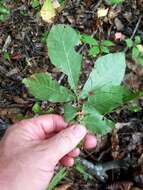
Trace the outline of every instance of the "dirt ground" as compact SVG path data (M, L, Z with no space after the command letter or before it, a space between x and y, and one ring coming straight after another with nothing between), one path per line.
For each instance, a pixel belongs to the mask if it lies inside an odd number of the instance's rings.
M57 71L49 61L46 44L42 41L43 33L48 32L53 24L60 23L69 24L78 30L82 33L90 34L99 40L106 39L110 39L114 40L114 36L116 32L120 32L127 37L133 37L140 34L143 43L143 0L127 0L122 4L114 6L108 5L106 0L67 0L65 8L58 13L52 24L44 23L38 15L38 10L31 8L31 1L22 0L12 1L7 1L8 7L12 10L10 18L6 21L0 23L0 135L3 136L6 128L11 124L22 118L26 118L34 116L32 108L35 102L34 97L30 96L25 87L22 83L22 79L34 73L48 71L55 79L59 80L62 74ZM136 190L143 189L143 99L141 98L137 101L141 109L135 112L129 110L127 106L107 116L112 119L117 123L116 128L112 133L103 137L97 137L98 141L97 148L91 152L87 152L83 151L82 156L87 160L94 164L99 163L107 168L107 177L104 182L95 175L92 179L86 180L83 175L78 172L75 168L69 169L69 173L61 184L70 184L68 189L99 190L109 189L110 190ZM128 67L125 78L124 83L132 89L137 90L141 89L143 84L143 68L132 60L130 52L127 49L126 54ZM84 58L80 85L83 85L93 66L95 59L88 56L86 46L78 47ZM53 107L55 113L61 113L58 107L45 101L39 103L44 111ZM103 18L97 18L97 10L100 8L109 8L110 14ZM117 40L113 51L118 51L123 50L124 44ZM3 51L4 47L10 54L10 59L6 61L3 57ZM114 167L114 160L122 162L123 167ZM66 83L66 79L62 78L61 83ZM111 166L112 170L108 170Z

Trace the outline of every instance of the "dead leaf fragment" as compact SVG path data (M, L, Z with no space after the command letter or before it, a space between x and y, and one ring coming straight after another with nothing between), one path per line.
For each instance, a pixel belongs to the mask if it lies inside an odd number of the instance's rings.
M56 8L57 10L60 6L59 2L56 0L45 0L45 1L42 7L40 13L42 18L45 22L52 23L53 21L53 19L56 15Z
M119 182L115 182L107 187L108 190L120 190L118 189L123 190L131 190L131 188L133 185L133 183L129 181L117 181Z
M117 30L118 31L122 31L124 27L124 26L121 21L120 19L116 18L115 18L114 22L116 26Z
M108 12L109 9L107 8L108 9L103 8L99 8L97 12L98 19L99 18L107 16Z
M54 189L56 190L68 190L71 186L71 184L65 184L58 187Z

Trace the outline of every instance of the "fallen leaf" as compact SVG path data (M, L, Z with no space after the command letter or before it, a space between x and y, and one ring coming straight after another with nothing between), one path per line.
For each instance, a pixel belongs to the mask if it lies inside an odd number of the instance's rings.
M120 19L116 18L115 18L114 22L117 29L117 31L122 31L124 27L124 26Z
M104 17L108 14L108 10L110 9L106 8L108 9L102 8L100 8L100 10L99 8L97 12L98 18L103 17Z
M68 190L71 186L71 184L65 184L58 187L54 189L56 190Z
M56 8L57 10L60 6L59 2L56 0L45 0L45 1L42 7L40 13L42 18L45 22L52 23L53 21L53 19L56 15Z

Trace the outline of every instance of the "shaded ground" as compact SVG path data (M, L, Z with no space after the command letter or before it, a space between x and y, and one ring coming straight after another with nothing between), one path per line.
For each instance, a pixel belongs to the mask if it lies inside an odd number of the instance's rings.
M8 20L0 24L0 129L4 128L8 125L16 121L21 117L29 117L33 116L32 107L36 100L28 94L21 82L23 78L28 76L36 72L45 71L52 73L53 77L58 80L60 79L62 84L66 82L66 78L61 79L61 74L49 62L46 45L42 41L43 33L50 30L51 26L42 22L37 14L37 10L32 9L29 1L17 1L16 3L12 2L8 2L9 7L12 9L11 16ZM117 128L112 134L101 138L98 136L98 147L92 153L84 152L82 156L93 163L103 162L126 159L129 164L129 166L122 169L116 169L107 171L108 178L104 183L94 177L94 179L86 181L76 170L72 169L70 170L69 175L64 181L64 183L71 183L71 189L81 189L85 190L96 189L131 189L130 186L134 186L143 189L143 153L142 155L143 149L143 101L141 98L139 102L141 110L135 113L128 110L127 106L109 116L118 123ZM112 6L107 5L106 1L100 1L84 0L85 1L76 0L72 1L68 1L64 10L58 14L53 23L61 23L70 24L81 32L94 35L96 38L100 40L109 38L113 40L116 32L122 32L125 36L130 37L136 34L141 36L143 40L143 20L142 16L143 10L143 0L126 0L126 2L118 6ZM127 55L128 70L124 82L131 88L135 90L140 89L143 83L143 69L132 60L130 53L128 50ZM84 56L84 61L82 70L81 81L79 85L83 85L93 65L95 60L88 57L86 45L79 47L80 51ZM104 18L97 18L97 9L102 7L109 7L110 14ZM47 102L40 102L42 109L54 108L55 112L60 113L62 112L54 105L50 104ZM114 51L124 50L125 46L122 42L117 41ZM10 60L5 60L2 51L4 48L10 53ZM1 135L4 131L0 130Z

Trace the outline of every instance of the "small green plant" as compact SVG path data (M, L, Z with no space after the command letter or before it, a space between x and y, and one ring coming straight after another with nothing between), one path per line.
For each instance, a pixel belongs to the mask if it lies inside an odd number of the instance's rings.
M39 0L32 0L32 5L31 3L32 7L32 8L36 9L40 8L40 4Z
M127 108L128 108L129 111L134 112L140 112L142 109L138 102L134 101L130 102L130 103Z
M133 40L129 38L125 40L127 46L132 52L132 58L136 60L141 64L143 64L143 46L141 44L141 40L140 36L135 36L135 39Z
M32 108L32 112L35 114L41 115L45 114L49 114L53 112L54 111L52 107L48 108L48 109L43 111L39 103L40 102L36 102L33 106Z
M0 3L0 21L2 21L2 22L6 20L10 15L10 12L9 7L8 9L2 0Z
M61 181L67 174L67 172L65 168L61 168L56 174L53 178L51 182L50 183L49 188L48 186L47 190L54 190L54 189Z
M21 17L22 16L28 16L28 11L26 10L20 10Z
M93 176L89 174L84 166L81 162L80 158L77 158L75 164L75 169L82 175L83 175L85 181L88 181L89 179L93 179Z
M88 49L89 56L95 57L99 54L103 54L102 53L106 54L110 53L110 47L115 45L114 44L111 40L104 40L100 42L99 42L92 37L93 36L87 35L81 35L81 41L84 43L89 45L89 51Z
M47 31L43 33L41 37L41 42L45 44L48 36L49 32L48 33Z
M68 83L70 88L65 87L60 85L57 81L52 79L51 75L48 73L37 73L33 75L28 78L23 79L23 82L29 90L32 95L38 100L48 100L49 102L56 103L63 105L64 109L64 117L67 122L78 122L84 124L90 131L94 133L103 135L110 132L115 126L114 122L106 118L105 115L110 113L125 103L141 95L139 92L134 93L121 84L124 76L126 67L125 60L125 54L121 52L119 53L112 53L98 58L93 69L88 78L82 89L78 89L78 84L81 70L82 56L75 51L75 46L80 44L80 34L78 33L72 28L69 26L60 24L53 26L47 38L48 53L52 64L58 68L62 72L67 76Z
M125 1L126 0L109 0L111 4L119 4Z
M60 5L63 6L65 5L65 0L59 0Z
M9 53L5 51L4 53L3 51L3 57L5 61L10 61L11 58L9 57L11 57Z

